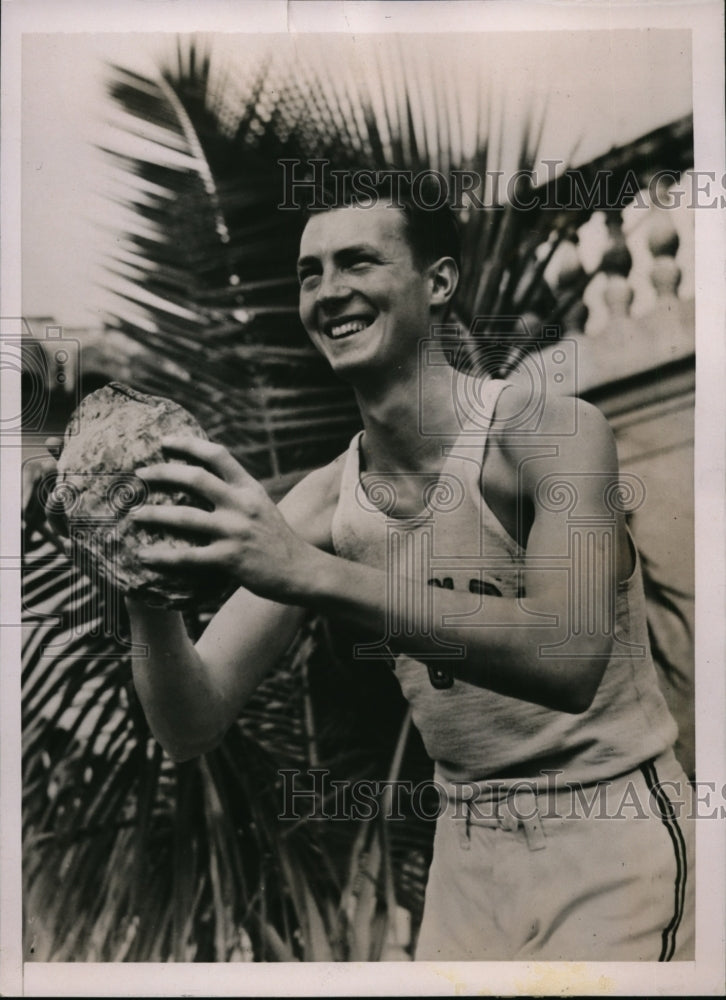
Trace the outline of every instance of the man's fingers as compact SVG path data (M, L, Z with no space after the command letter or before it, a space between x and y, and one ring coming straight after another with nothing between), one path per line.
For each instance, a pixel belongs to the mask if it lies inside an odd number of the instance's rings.
M132 512L129 516L132 521L151 527L155 526L175 529L181 531L191 531L211 535L218 534L214 520L209 513L192 507L176 505L147 504Z
M192 459L203 464L230 485L247 485L256 480L242 467L224 446L203 439L173 435L162 438L162 446L165 451Z
M145 565L156 567L160 569L183 569L193 567L202 567L214 564L217 548L215 543L201 546L172 546L165 543L160 543L152 545L140 547L136 553L138 559Z
M67 539L68 535L67 522L65 516L48 510L46 508L46 520L53 533L60 538Z
M59 437L48 437L44 443L47 450L56 461L61 455L63 444L63 439Z
M65 557L70 558L72 555L72 546L69 540L58 534L54 534L51 540L62 552Z
M211 472L199 466L176 463L163 463L137 469L135 474L144 481L158 485L164 485L186 489L209 500L215 505L221 503L226 498L225 485L220 479Z

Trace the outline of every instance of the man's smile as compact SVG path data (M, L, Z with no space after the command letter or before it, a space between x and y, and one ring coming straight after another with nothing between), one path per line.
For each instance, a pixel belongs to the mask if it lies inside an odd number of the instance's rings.
M360 332L370 326L374 319L373 316L349 315L332 319L323 323L322 330L325 336L335 340L344 338Z

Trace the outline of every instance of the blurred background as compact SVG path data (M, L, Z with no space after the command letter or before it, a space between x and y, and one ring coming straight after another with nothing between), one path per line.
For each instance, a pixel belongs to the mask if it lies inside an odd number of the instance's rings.
M280 768L326 767L334 778L425 781L432 771L389 669L351 659L348 639L322 618L313 618L218 750L199 761L174 766L152 740L130 683L128 640L120 602L59 553L41 508L52 474L41 441L63 429L81 396L114 378L182 403L278 497L310 469L341 453L358 424L354 400L310 348L298 319L294 269L300 219L278 208L284 192L280 159L326 158L336 169L468 170L485 180L459 213L466 259L451 328L462 341L461 363L530 383L535 391L577 393L601 406L615 430L622 468L644 480L647 500L630 518L644 566L652 643L666 696L680 725L678 755L693 777L693 438L694 362L693 139L689 34L673 30L500 35L304 36L37 35L24 37L22 183L24 320L17 332L23 367L24 475L24 868L27 960L379 960L411 957L421 913L433 829L406 804L406 820L280 823ZM215 607L199 606L186 615L192 634L201 630ZM506 198L506 179L524 170L514 200ZM497 171L504 179L504 197L490 183Z

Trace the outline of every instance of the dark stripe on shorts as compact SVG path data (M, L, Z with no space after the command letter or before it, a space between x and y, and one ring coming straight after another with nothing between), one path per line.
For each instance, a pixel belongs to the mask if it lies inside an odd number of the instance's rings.
M664 789L661 787L654 761L644 762L640 769L647 785L657 804L661 820L671 839L674 849L676 864L676 874L674 890L674 915L662 932L662 948L658 961L670 961L674 953L676 944L676 934L683 915L687 872L686 846L683 834L677 821L674 808Z

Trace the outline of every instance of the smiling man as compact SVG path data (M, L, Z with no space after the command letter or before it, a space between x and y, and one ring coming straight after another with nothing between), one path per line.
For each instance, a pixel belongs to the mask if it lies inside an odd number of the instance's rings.
M437 829L417 959L667 960L693 957L692 826L683 803L688 783L671 750L677 731L660 692L648 648L645 605L637 557L617 502L617 455L609 427L598 411L578 399L535 399L507 381L478 379L443 362L431 332L444 321L457 285L459 256L455 219L446 207L432 211L383 199L371 206L350 204L311 214L302 233L299 262L300 317L314 345L355 392L364 428L338 460L306 477L277 505L222 446L187 438L166 441L171 462L138 471L148 482L195 491L210 509L146 505L133 516L150 526L205 535L209 544L186 550L155 544L138 553L140 560L160 568L224 573L239 586L194 646L179 616L127 599L135 641L149 645L149 658L134 660L134 680L153 732L178 761L215 747L261 679L274 668L309 608L346 621L352 634L380 636L364 655L389 654L445 794Z

